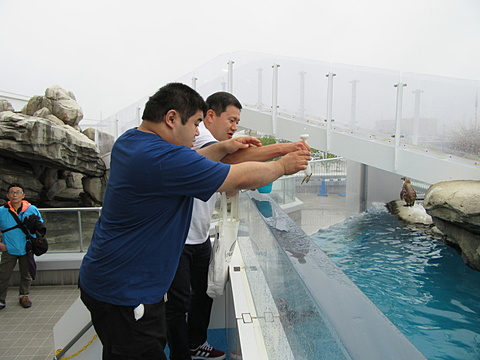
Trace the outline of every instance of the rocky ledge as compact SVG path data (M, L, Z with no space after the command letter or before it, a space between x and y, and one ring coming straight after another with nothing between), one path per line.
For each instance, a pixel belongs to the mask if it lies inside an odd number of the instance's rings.
M386 205L391 213L395 214L411 228L425 233L451 246L457 250L466 264L473 269L480 271L480 181L457 180L437 183L431 186L426 193L423 204L418 202L412 207L406 207L404 201L392 201Z
M72 93L55 85L45 90L45 96L34 96L21 111L15 111L10 103L5 100L0 100L0 195L0 206L6 201L3 197L9 184L15 182L22 183L26 189L26 199L40 207L58 207L101 206L108 172L94 140L95 132L88 129L82 132L79 124L83 117L83 112Z
M424 207L427 213L431 216L434 223L441 232L446 236L445 241L448 244L458 248L465 263L475 270L480 271L480 181L462 180L442 182L432 185L425 194Z

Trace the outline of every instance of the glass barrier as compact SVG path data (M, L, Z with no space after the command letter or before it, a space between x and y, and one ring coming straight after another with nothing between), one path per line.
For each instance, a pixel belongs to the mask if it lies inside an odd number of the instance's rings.
M257 319L260 324L266 351L270 359L284 359L283 353L291 353L295 359L392 359L397 358L426 359L412 344L300 228L290 216L277 205L270 195L249 191L241 194L241 224L239 232L238 243L250 289ZM288 341L288 351L284 350L286 337ZM279 327L283 330L280 334Z
M49 253L56 252L85 252L89 246L95 225L101 212L101 207L94 207L90 208L43 208L39 209L47 228L47 232L46 237L49 243Z
M480 158L480 146L478 102L480 82L410 73L309 60L275 56L267 54L239 51L219 56L177 80L195 88L204 98L217 91L228 91L230 85L244 107L271 113L275 92L277 101L277 114L282 117L323 127L326 123L327 109L331 104L332 126L333 131L348 132L371 139L392 140L398 127L401 135L400 146L420 147L476 160ZM139 124L147 97L98 123L96 128L117 137L126 130ZM397 105L397 85L402 83L403 95ZM400 124L397 128L397 106L401 111ZM328 78L329 73L334 75L330 88ZM333 100L328 103L330 89Z
M282 326L291 349L297 359L346 359L350 358L330 325L298 275L293 268L291 261L305 263L305 257L310 247L310 239L292 222L280 220L277 207L273 206L268 196L253 192L247 192L248 196L241 196L241 223L247 227L242 230L248 233L248 237L240 236L238 241L255 307L261 326L265 344L270 359L282 359L282 349L278 342L278 318Z
M438 77L416 74L403 74L403 80L406 84L403 102L404 108L402 123L402 133L404 137L404 142L442 152L472 159L479 159L480 150L479 125L478 101L479 91L479 83L474 81Z
M366 135L383 138L390 138L395 132L396 98L396 90L395 85L400 81L400 73L388 70L333 64L332 71L335 75L333 82L333 111L334 127L344 128L361 135Z

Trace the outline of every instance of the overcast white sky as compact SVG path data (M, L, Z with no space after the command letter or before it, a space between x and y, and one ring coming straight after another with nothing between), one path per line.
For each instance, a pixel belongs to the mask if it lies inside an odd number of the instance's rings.
M412 72L480 80L480 0L303 0L289 1L267 0L134 0L0 0L0 90L29 96L42 95L47 87L56 84L74 93L88 120L104 118L152 93L165 83L176 80L219 55L241 50L262 52L277 55Z

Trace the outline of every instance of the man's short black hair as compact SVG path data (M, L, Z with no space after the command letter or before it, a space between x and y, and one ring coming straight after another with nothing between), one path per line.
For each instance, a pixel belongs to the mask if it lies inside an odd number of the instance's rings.
M8 192L11 188L16 187L18 187L22 189L22 192L25 192L25 190L22 184L18 183L12 183L8 186L7 190Z
M204 116L205 116L207 109L206 103L197 91L186 85L181 83L169 83L158 90L155 94L151 96L146 104L142 117L143 120L158 123L164 121L164 116L171 110L176 110L180 115L183 124L187 123L188 119L200 110L202 111Z
M242 105L236 97L230 93L226 92L217 92L207 97L206 101L208 108L213 110L218 117L221 113L225 112L228 106L232 105L236 107L240 110L242 109Z

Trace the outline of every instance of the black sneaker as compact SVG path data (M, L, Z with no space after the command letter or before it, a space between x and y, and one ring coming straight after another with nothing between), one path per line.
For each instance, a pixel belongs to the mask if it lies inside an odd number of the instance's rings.
M1 302L0 303L0 310L4 309L6 306L6 304Z
M214 348L206 342L204 344L200 346L196 349L190 349L191 357L191 358L196 360L207 359L213 359L220 360L225 359L226 356L224 352L221 351Z

